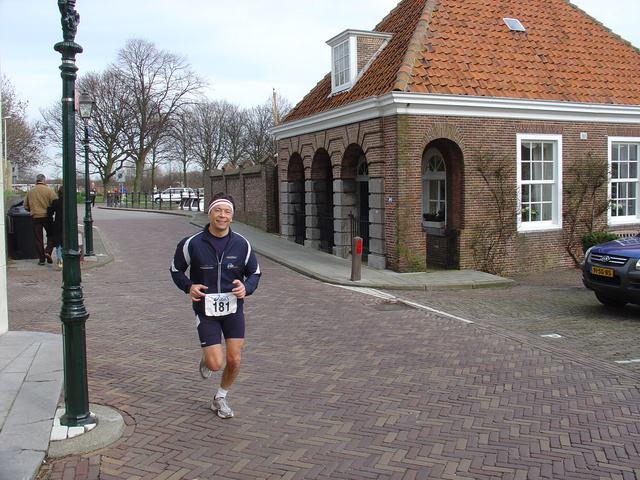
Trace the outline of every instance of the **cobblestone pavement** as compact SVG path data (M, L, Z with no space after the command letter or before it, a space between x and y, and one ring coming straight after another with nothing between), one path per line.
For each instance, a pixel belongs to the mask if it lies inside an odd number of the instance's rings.
M117 259L103 267L83 272L85 303L90 316L86 327L90 402L118 408L128 424L122 439L96 452L47 462L39 478L55 480L168 479L518 479L630 479L640 477L637 373L582 351L551 345L548 340L498 320L520 315L519 305L471 313L487 322L472 323L355 291L320 283L262 259L263 276L259 289L246 303L248 331L242 371L228 398L237 417L221 421L208 409L216 381L201 381L197 372L199 349L188 300L171 282L167 269L177 240L196 230L182 218L139 213L95 211L96 226L109 236ZM59 333L60 274L51 270L31 273L9 272L10 329ZM469 309L483 294L500 298L500 291L436 293L442 307L460 308L460 314L469 315Z
M396 296L467 318L479 324L539 336L545 335L549 345L566 350L585 353L610 363L619 362L625 368L640 371L640 362L628 362L640 359L640 307L633 305L617 308L606 307L597 301L593 292L582 286L580 269L566 269L545 273L516 276L517 286L507 288L440 292L389 292ZM554 333L562 338L553 338Z

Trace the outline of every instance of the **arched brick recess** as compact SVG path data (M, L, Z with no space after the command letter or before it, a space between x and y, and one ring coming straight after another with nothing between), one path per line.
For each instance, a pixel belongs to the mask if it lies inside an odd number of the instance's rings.
M287 178L289 161L295 154L297 161L301 158L304 169L304 203L307 220L305 239L308 246L318 247L318 210L315 204L332 205L332 199L317 191L319 185L316 177L318 173L313 167L319 151L324 159L328 158L331 166L333 185L324 185L325 191L330 195L333 188L336 197L349 196L349 199L335 199L334 216L340 223L335 233L335 253L344 257L349 254L350 231L344 218L348 218L347 205L356 205L352 198L356 192L349 183L355 183L354 175L343 172L346 151L354 145L366 155L371 180L369 184L369 202L372 220L370 265L379 268L386 268L384 212L384 163L385 159L384 144L383 119L374 119L362 122L280 140L278 144L282 178ZM281 183L283 211L282 223L283 233L290 241L294 239L295 205L299 205L299 188L290 181ZM323 201L317 202L321 196Z
M464 180L464 139L459 129L455 124L445 123L434 123L425 130L422 142L423 152L432 147L438 148L445 160L446 170L447 196L447 217L444 231L426 228L426 259L428 265L450 268L459 268L460 250L459 236L464 224L463 218L465 201Z
M305 234L304 218L305 204L305 188L304 184L305 176L303 161L301 156L297 151L290 154L286 160L282 160L281 170L283 180L280 184L281 222L281 232L283 236L290 240L299 243L303 243ZM301 225L298 223L302 221Z

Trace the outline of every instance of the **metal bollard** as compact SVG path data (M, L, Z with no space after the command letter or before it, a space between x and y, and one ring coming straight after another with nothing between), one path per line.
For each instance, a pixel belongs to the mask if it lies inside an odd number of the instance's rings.
M363 239L360 237L354 237L353 241L352 250L351 281L356 281L361 280L362 252L363 250Z

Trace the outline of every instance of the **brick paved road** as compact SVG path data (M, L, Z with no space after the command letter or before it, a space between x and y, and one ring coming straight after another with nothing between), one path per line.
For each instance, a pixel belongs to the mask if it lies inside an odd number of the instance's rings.
M546 343L555 347L592 355L609 363L624 362L640 358L640 307L633 305L617 308L606 307L596 300L595 295L582 285L580 269L570 269L516 277L518 285L510 288L472 290L457 292L389 292L396 296L439 309L470 319L480 324L530 334L535 337L557 333L563 338L547 338ZM625 368L640 372L640 362L621 364Z
M640 477L637 374L588 355L551 347L535 335L477 323L469 324L432 313L391 304L364 294L319 283L262 259L264 274L259 290L247 301L248 336L241 375L228 398L238 416L230 420L219 420L208 408L215 381L200 381L196 369L199 351L187 298L172 285L167 268L177 240L195 230L183 218L150 214L96 211L96 223L111 239L118 259L105 267L83 272L85 302L91 315L87 324L90 401L120 409L128 425L124 436L116 443L97 452L51 462L42 468L41 477L53 479L367 479L603 478L626 479ZM59 332L59 274L50 271L8 276L11 329Z

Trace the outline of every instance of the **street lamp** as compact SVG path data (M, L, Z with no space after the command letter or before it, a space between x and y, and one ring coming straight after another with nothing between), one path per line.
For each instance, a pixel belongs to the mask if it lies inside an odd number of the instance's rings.
M92 224L93 222L91 210L91 200L89 192L89 141L90 135L89 122L94 104L94 100L90 97L88 93L84 92L80 95L79 102L79 107L80 115L84 122L84 140L85 162L85 215L84 219L85 231L85 256L94 256L93 245L93 237Z
M3 166L3 171L7 178L3 179L5 187L8 189L10 185L10 181L6 181L10 178L8 171L8 162L7 139L7 120L12 118L10 116L3 116L4 128L4 133L3 137L4 141L3 155L4 153Z
M75 187L76 183L75 110L75 86L77 67L75 63L75 56L83 51L82 47L74 42L80 17L75 9L75 0L58 0L64 41L57 43L53 48L62 55L62 62L60 67L62 80L62 146L63 180L63 243L62 302L60 317L63 327L63 356L65 405L66 411L60 422L66 426L82 426L96 423L96 419L89 410L86 351L85 323L89 315L84 307L80 269L80 252L78 246L77 212Z

